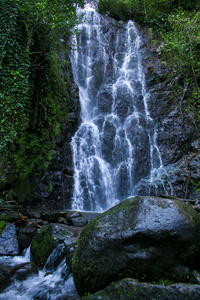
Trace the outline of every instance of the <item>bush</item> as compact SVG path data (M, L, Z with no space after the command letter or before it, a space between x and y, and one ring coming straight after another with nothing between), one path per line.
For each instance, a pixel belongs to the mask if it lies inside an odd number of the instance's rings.
M41 1L37 0L2 0L0 4L0 75L1 79L0 86L0 110L3 117L0 121L0 174L4 172L10 165L12 172L16 172L19 178L26 178L33 172L39 172L47 167L52 158L55 138L60 133L60 129L68 119L68 110L70 98L68 84L68 78L64 78L63 73L63 68L66 67L66 61L64 56L66 56L68 38L77 20L74 1L58 0L49 1L45 0ZM78 0L76 4L82 5L84 0ZM59 55L62 51L64 55Z

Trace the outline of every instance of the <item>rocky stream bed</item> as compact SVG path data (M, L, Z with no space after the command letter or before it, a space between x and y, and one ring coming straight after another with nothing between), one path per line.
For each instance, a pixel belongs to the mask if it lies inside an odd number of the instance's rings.
M200 221L198 200L183 200L172 197L163 197L140 196L127 199L102 214L98 213L71 211L47 211L28 208L24 209L17 205L13 206L2 203L0 211L0 299L58 299L110 299L200 299L200 259L199 255L200 245ZM22 253L27 247L26 254Z

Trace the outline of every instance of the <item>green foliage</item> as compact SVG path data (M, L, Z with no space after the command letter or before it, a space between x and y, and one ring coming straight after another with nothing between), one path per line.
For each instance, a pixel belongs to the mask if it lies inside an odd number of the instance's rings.
M169 30L169 24L168 20L167 15L170 10L171 4L173 0L158 1L144 0L100 0L98 6L99 12L103 14L107 14L111 17L115 18L117 20L122 20L127 21L131 19L142 25L147 25L160 30Z
M168 29L169 24L167 18L169 13L173 11L178 8L182 8L186 10L190 11L196 8L199 4L198 0L191 1L179 0L118 0L99 0L98 7L99 12L103 14L107 14L111 17L115 18L117 20L122 20L126 21L132 19L142 25L146 24L147 25L153 25L153 27L164 29Z
M154 284L157 284L162 285L169 286L175 283L171 280L166 279L162 279L158 281L159 282Z
M162 35L164 42L163 52L161 57L163 61L165 61L167 65L171 67L172 73L182 77L185 83L184 88L182 88L182 95L187 94L190 98L187 104L186 109L191 111L195 116L196 122L199 127L200 121L200 64L199 60L200 54L200 11L195 11L191 12L179 10L174 13L169 15L169 21L171 25L172 30L166 34Z
M169 20L171 24L172 30L163 36L165 44L164 45L164 49L169 61L173 64L173 67L176 72L182 73L189 78L193 77L192 81L193 80L196 86L198 86L198 79L200 76L200 64L198 60L200 53L200 12L194 12L190 13L185 11L178 10L175 14L169 15Z
M26 178L30 173L39 171L46 168L52 158L55 137L60 134L60 131L63 125L68 119L68 111L70 96L68 89L69 78L63 76L63 69L67 68L66 61L67 57L66 50L69 37L77 21L76 10L77 5L83 6L84 0L79 0L75 2L71 0L41 0L2 0L0 4L0 73L1 80L0 85L0 108L2 117L0 121L0 174L6 168L11 167L12 171L17 173L20 178Z
M11 1L2 1L0 5L1 14L0 23L0 43L1 47L0 56L0 75L1 79L0 86L0 108L2 117L0 121L0 159L1 157L0 170L3 165L4 161L8 159L9 156L13 154L20 138L24 133L27 128L29 120L28 121L29 109L29 99L28 95L29 89L29 70L28 72L29 64L28 56L24 48L26 41L23 35L22 29L23 25L21 19L21 14L20 7L21 1Z
M121 20L125 21L131 18L130 9L129 11L129 6L127 3L120 0L119 1L113 0L99 0L98 5L98 9L99 13L103 14L107 14L111 17L117 20Z
M52 231L50 227L46 227L48 228L40 229L40 230L37 235L35 235L32 241L31 246L31 251L36 258L39 264L44 265L48 257L51 253L54 247L54 240L51 234L52 234Z
M0 235L1 235L5 227L5 222L4 221L0 221Z

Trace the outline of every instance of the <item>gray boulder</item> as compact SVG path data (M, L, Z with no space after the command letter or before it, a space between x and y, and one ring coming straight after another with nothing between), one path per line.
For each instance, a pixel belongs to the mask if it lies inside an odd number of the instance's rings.
M0 235L0 255L9 255L13 256L18 254L19 252L19 247L17 239L16 228L14 224L9 223L5 223L5 227L3 229L1 234Z
M167 286L163 285L143 283L139 283L139 282L133 279L128 278L117 282L102 290L92 295L89 295L83 298L86 300L87 299L109 300L113 299L114 300L153 300L157 299L162 300L184 300L188 299L192 300L196 300L200 299L200 285L179 284L175 284Z
M157 282L161 279L170 280L174 282L188 282L193 269L200 270L200 216L193 208L179 200L166 199L157 197L145 196L143 197L139 196L127 199L104 213L95 219L85 227L81 233L76 253L73 262L73 274L76 287L81 297L88 292L93 293L120 279L129 277L149 282Z

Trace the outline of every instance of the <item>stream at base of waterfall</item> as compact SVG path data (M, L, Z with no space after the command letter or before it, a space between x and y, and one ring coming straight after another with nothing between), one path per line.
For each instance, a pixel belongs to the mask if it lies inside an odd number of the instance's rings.
M100 15L93 10L88 9L84 11L81 22L77 27L79 33L73 37L73 49L71 57L74 79L79 89L79 95L81 106L81 123L71 142L73 152L74 168L74 192L72 204L72 209L95 211L104 211L127 197L140 194L138 186L143 179L148 183L148 189L142 191L148 194L154 178L161 180L161 176L165 171L163 167L162 160L156 141L156 125L150 115L148 107L149 94L146 90L145 79L141 60L142 40L132 20L125 24L121 24L109 18ZM163 193L172 195L172 186L167 187L163 186Z
M15 267L20 266L18 271L16 271L10 281L10 285L0 294L0 300L29 300L36 299L55 300L59 297L63 295L69 299L74 300L78 298L78 297L69 266L67 266L65 258L63 259L54 271L48 269L49 261L52 260L56 261L56 251L53 251L49 257L43 269L38 271L37 269L31 271L31 267L25 267L30 263L30 247L25 250L23 256L8 257L10 256L0 256L0 264L4 263L5 269L11 267ZM28 272L29 268L30 268L30 272Z

